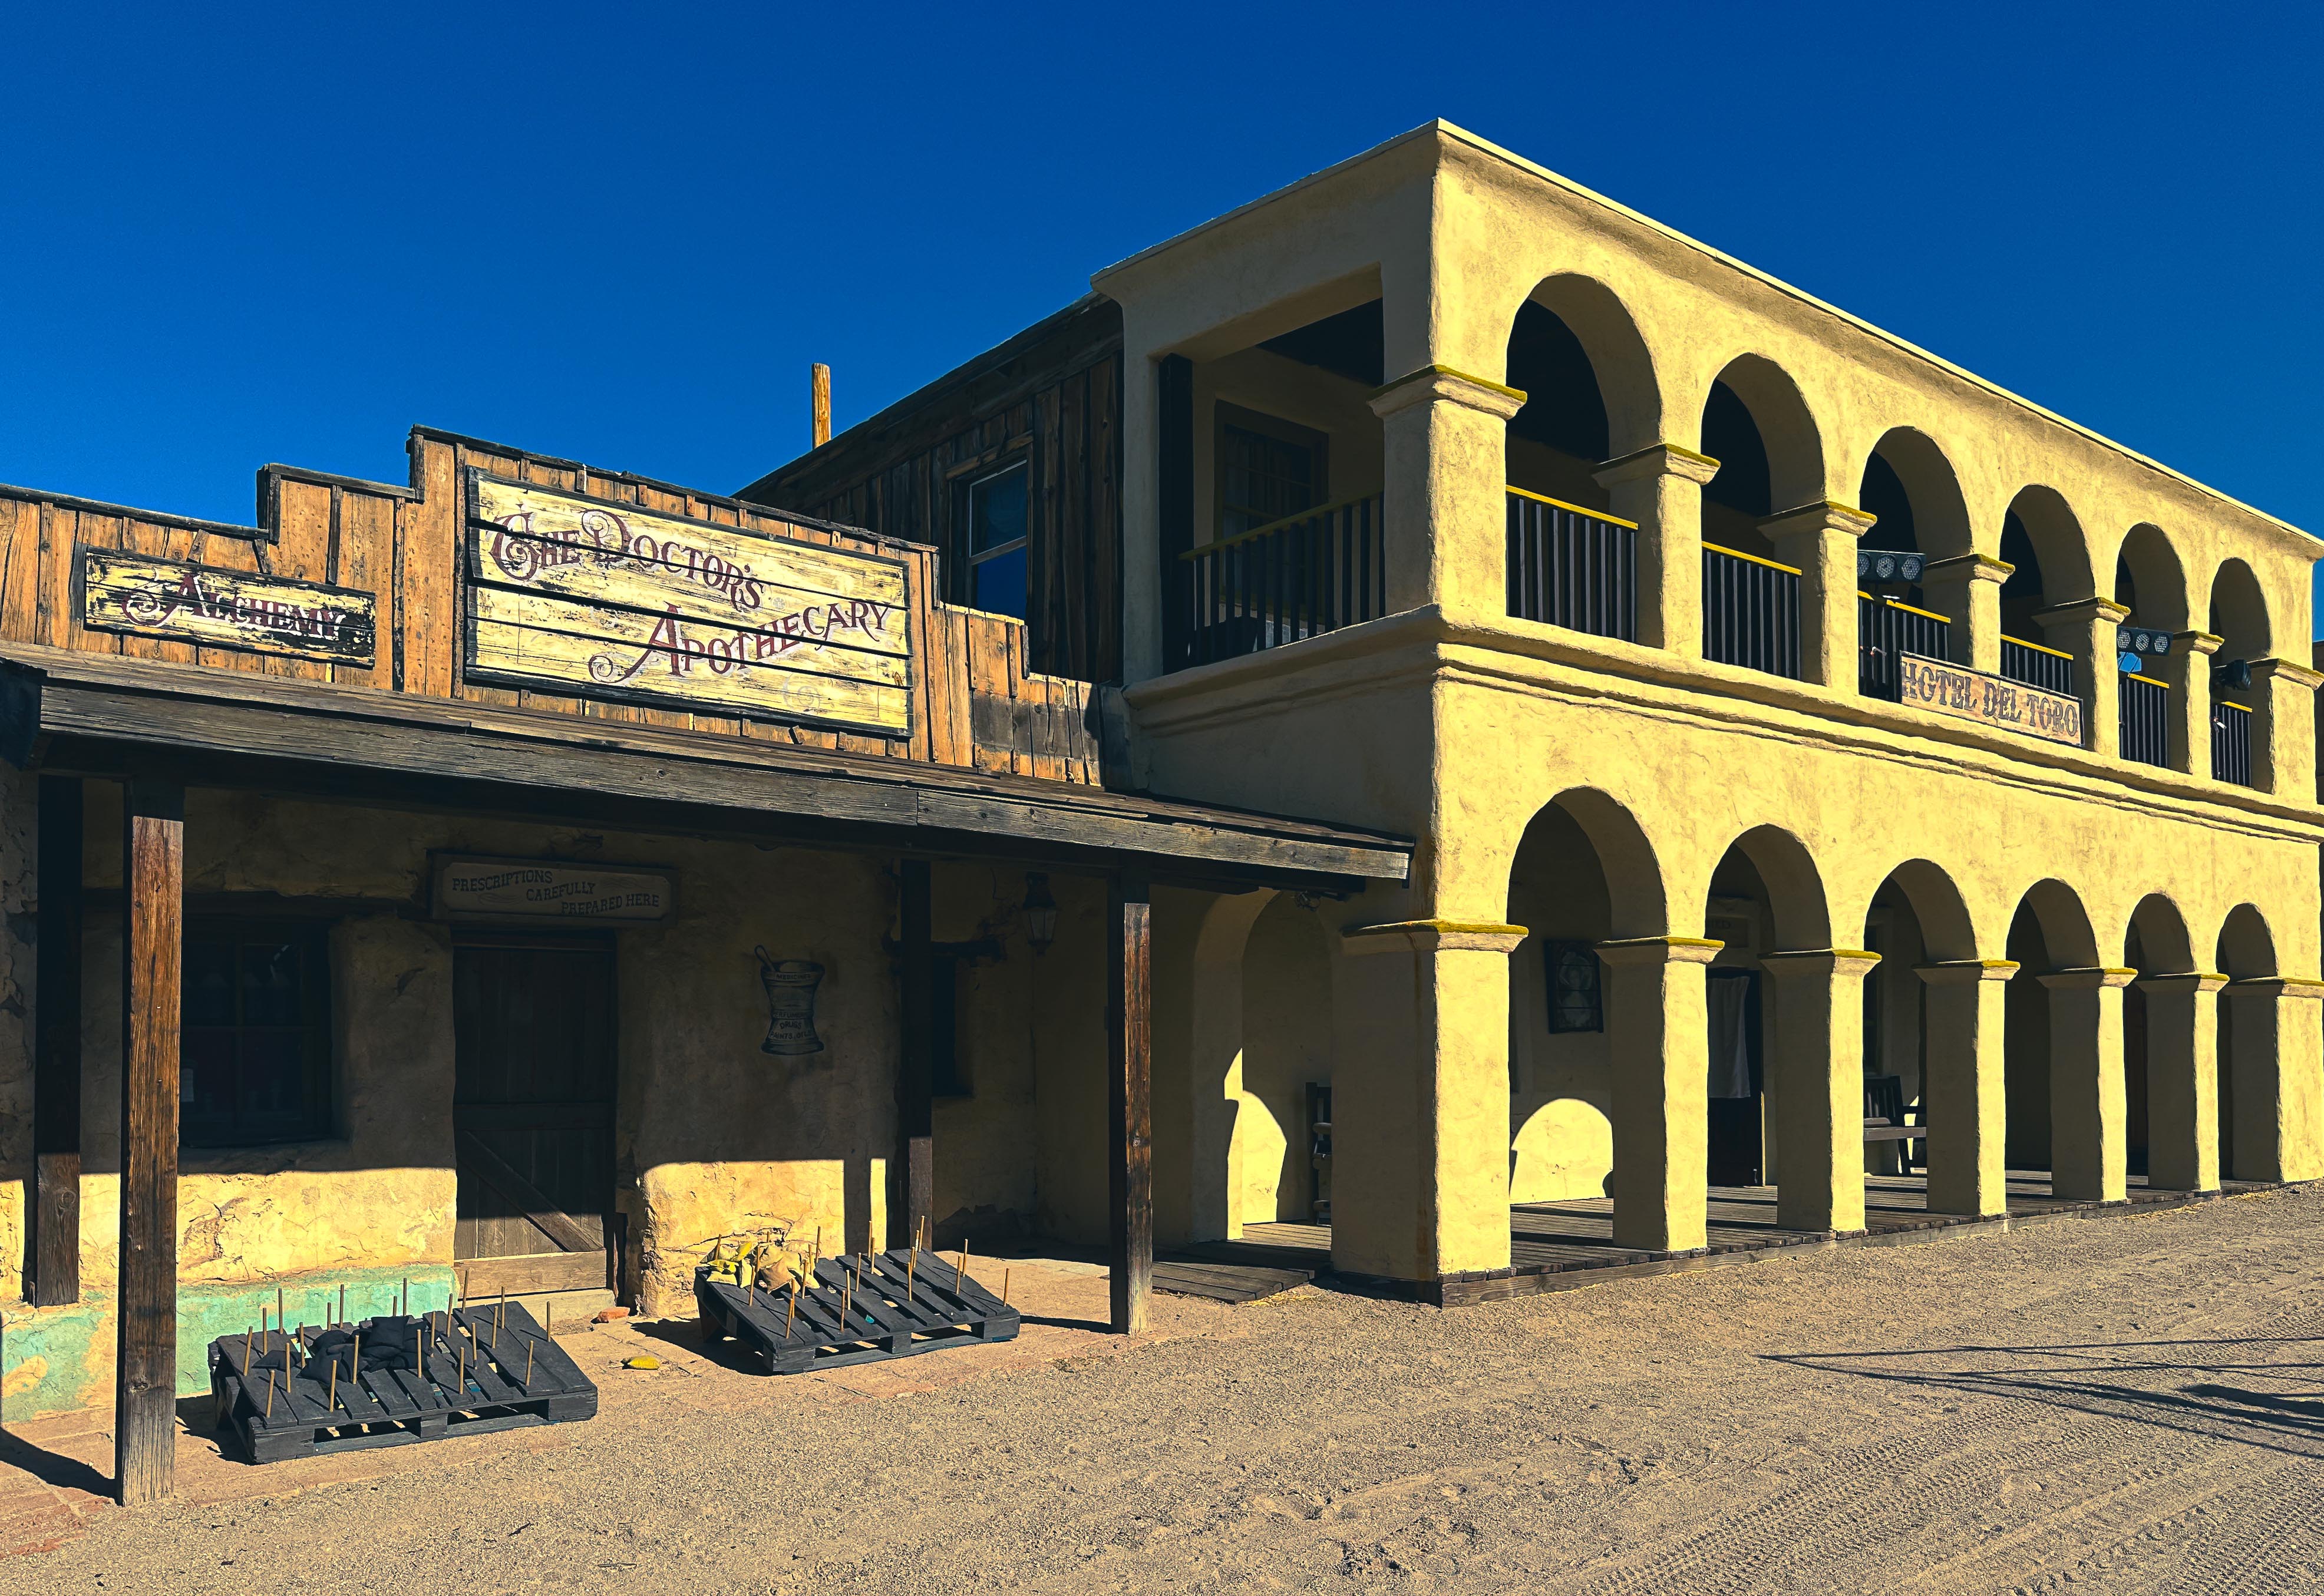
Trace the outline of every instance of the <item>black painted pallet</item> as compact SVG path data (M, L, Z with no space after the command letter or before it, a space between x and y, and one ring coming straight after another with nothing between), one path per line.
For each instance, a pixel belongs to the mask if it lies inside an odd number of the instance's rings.
M217 1427L234 1431L250 1461L260 1463L589 1418L598 1410L597 1388L521 1305L426 1315L421 1322L399 1315L337 1327L371 1336L407 1337L423 1323L426 1345L421 1369L368 1370L351 1379L343 1361L334 1382L328 1358L308 1361L325 1327L220 1338L208 1350Z
M890 1251L821 1259L814 1281L795 1295L794 1289L747 1290L696 1272L696 1293L706 1332L733 1338L757 1352L772 1373L786 1374L908 1356L973 1342L1001 1342L1016 1337L1020 1315L970 1276L956 1275L954 1261L930 1251L899 1248Z

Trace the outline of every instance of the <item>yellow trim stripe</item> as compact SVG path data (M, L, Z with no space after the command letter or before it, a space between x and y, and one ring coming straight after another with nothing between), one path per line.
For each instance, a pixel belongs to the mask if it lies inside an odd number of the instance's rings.
M1637 523L1601 512L1570 503L1557 499L1507 484L1507 491L1509 494L1571 512L1594 520L1637 530Z
M1803 574L1799 569L1779 562L1704 541L1701 546L1706 551L1770 567L1796 577Z
M2052 657L2072 660L2074 657L2070 653L2043 645L2034 643L2026 640L2004 635L2003 641Z
M2236 710L2241 713L2249 714L2253 713L2251 707L2223 699L2215 699L2214 703L2219 707Z

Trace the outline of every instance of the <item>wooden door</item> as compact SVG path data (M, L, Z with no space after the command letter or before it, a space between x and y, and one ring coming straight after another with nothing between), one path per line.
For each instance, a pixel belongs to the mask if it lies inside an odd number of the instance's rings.
M614 964L611 941L486 936L463 936L455 951L456 1092L454 1112L457 1188L455 1256L472 1292L572 1289L611 1286L615 1057Z

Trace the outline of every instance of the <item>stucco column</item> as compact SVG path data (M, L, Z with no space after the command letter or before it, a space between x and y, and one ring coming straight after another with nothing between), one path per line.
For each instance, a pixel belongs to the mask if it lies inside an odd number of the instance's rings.
M1417 1281L1507 1268L1509 1262L1508 955L1527 935L1520 926L1433 919L1347 927L1340 934L1333 970L1333 1267L1352 1273Z
M1614 1238L1618 1246L1672 1252L1699 1250L1707 1244L1708 1037L1706 967L1724 945L1719 941L1677 937L1648 937L1600 943L1597 951L1607 971L1606 1015L1612 1088Z
M2041 611L2034 618L2043 628L2047 645L2072 656L2077 688L2085 706L2085 748L2111 756L2118 752L2118 629L2129 613L2128 608L2109 599L2093 597Z
M2200 631L2173 633L2173 652L2160 662L2159 675L2169 686L2172 693L2169 769L2204 777L2210 775L2210 659L2224 643L2220 637Z
M2007 983L2020 966L2009 960L1967 960L1922 965L1917 972L1926 986L1926 1071L1923 1096L1924 1121L1933 1130L1928 1147L1927 1207L1932 1213L1985 1216L2006 1213L2006 1158L2005 1014Z
M1920 584L1930 607L1952 620L1952 662L1991 675L1999 672L2001 635L2000 588L2015 567L1986 555L1973 553L1929 563Z
M1777 559L1800 568L1802 671L1805 680L1853 692L1858 682L1857 551L1858 540L1877 519L1858 509L1826 501L1785 512L1759 523L1776 550Z
M1508 606L1506 425L1526 401L1523 392L1439 365L1424 368L1390 383L1370 396L1370 405L1381 420L1384 459L1384 549L1388 611L1397 613L1434 604L1448 617L1492 621L1506 617Z
M2144 998L2146 1019L2149 1185L2161 1190L2215 1191L2219 1185L2219 1159L2216 994L2227 982L2225 975L2197 972L2142 976L2135 984Z
M1880 957L1866 950L1828 949L1762 955L1762 967L1775 983L1776 1023L1772 1105L1776 1125L1778 1222L1786 1229L1850 1233L1864 1229L1862 983Z
M2305 804L2318 801L2318 774L2315 746L2315 691L2324 677L2309 666L2281 658L2253 662L2252 675L2258 705L2254 729L2254 780L2261 790Z
M2232 980L2223 989L2226 1001L2234 1003L2231 1055L2220 1066L2233 1071L2233 1168L2223 1172L2231 1178L2250 1181L2294 1181L2324 1176L2324 1086L2319 1047L2324 1047L2317 1000L2324 997L2324 983L2280 977Z
M1642 642L1685 657L1700 657L1702 641L1702 488L1719 471L1719 461L1669 443L1659 443L1600 465L1592 475L1609 491L1613 512L1638 526L1637 565L1639 638Z
M2118 1202L2126 1196L2126 1102L2121 992L2138 973L2122 968L2068 969L2037 977L2049 991L2052 1195L2067 1200Z

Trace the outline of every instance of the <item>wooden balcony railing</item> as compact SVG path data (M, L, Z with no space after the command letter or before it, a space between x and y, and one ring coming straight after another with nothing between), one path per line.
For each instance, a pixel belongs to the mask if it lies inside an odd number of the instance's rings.
M1704 542L1702 552L1703 651L1708 660L1796 678L1801 675L1800 575L1798 568Z
M1858 612L1859 633L1859 693L1895 701L1900 690L1899 657L1905 652L1939 660L1950 659L1950 622L1947 617L1887 598L1859 592Z
M1180 557L1191 564L1188 664L1201 664L1249 654L1381 616L1386 605L1380 494L1336 501L1194 549Z
M2254 784L2252 752L2252 713L2246 706L2224 700L2214 700L2211 719L2211 772L2215 780L2249 787Z
M2144 676L2125 672L2119 674L2118 702L2118 743L2120 754L2125 759L2167 768L2170 757L2169 734L2170 690L2168 684Z
M2000 674L2007 679L2070 697L2075 693L2072 655L2044 646L2006 636L2001 639Z
M1596 635L1635 641L1637 634L1637 523L1510 486L1508 495L1508 614Z

